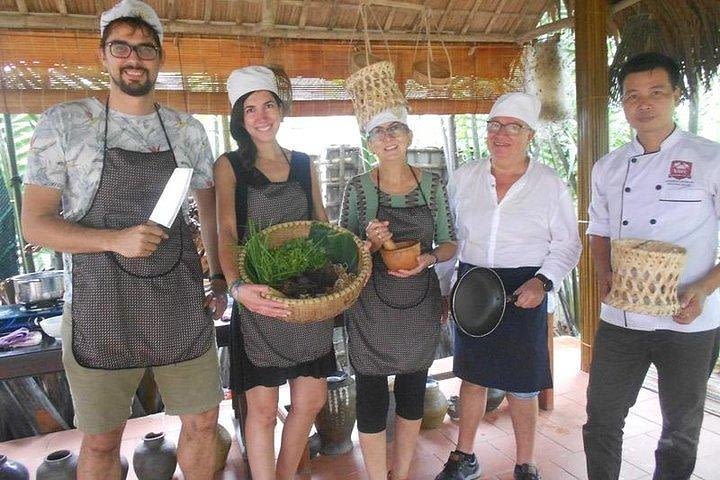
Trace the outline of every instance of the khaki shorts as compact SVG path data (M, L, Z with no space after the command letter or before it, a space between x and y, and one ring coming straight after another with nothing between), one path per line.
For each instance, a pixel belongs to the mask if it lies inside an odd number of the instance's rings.
M72 351L72 325L70 304L66 304L63 315L62 328L63 351L62 358L71 392L75 414L75 427L88 434L100 434L118 427L130 417L133 397L146 368L114 370L89 369L77 364ZM155 380L165 405L165 413L173 415L199 414L217 407L223 396L219 372L219 367L216 342L214 340L212 347L200 357L176 364L152 368Z

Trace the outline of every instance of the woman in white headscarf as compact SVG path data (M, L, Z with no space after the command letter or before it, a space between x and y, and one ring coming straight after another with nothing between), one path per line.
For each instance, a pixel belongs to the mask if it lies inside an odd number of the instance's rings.
M457 447L436 480L458 480L480 478L481 470L473 452L476 429L485 412L487 388L506 390L516 442L515 480L539 480L540 475L535 464L534 447L539 391L551 387L552 383L547 344L547 295L577 264L581 248L573 199L564 183L552 169L531 159L528 150L539 121L540 101L534 96L517 92L502 95L490 111L486 140L491 158L463 166L454 173L448 187L451 207L455 216L458 235L459 278L473 266L492 268L500 276L507 292L517 294L517 300L507 306L501 324L487 336L474 338L455 328L454 374L462 380L460 392L460 424ZM438 267L444 294L448 294L454 261Z
M312 424L327 398L326 377L336 370L332 338L333 320L305 324L288 323L281 320L288 312L281 303L265 298L269 286L244 284L240 281L236 263L237 245L243 242L247 233L246 225L251 221L260 228L289 221L313 219L327 221L314 168L307 154L282 148L275 138L288 105L283 101L275 72L264 66L252 66L233 71L228 80L228 91L232 108L230 128L239 150L223 154L216 163L215 174L219 235L219 254L224 274L235 302L231 326L231 385L234 392L245 392L247 403L244 438L254 480L293 479ZM284 424L281 446L276 466L274 454L274 429L276 422L279 386L287 381L290 385L292 408Z
M441 312L441 299L438 281L433 268L436 262L450 259L455 252L454 233L449 213L444 185L439 175L408 165L406 152L413 139L407 123L407 111L403 106L381 112L364 124L368 146L378 159L377 167L350 180L344 192L340 224L372 243L373 272L358 301L346 311L350 361L356 373L358 427L365 466L370 480L384 480L386 476L397 479L407 478L421 423L427 371L433 360L438 341ZM395 240L416 240L421 242L421 253L417 258L417 266L411 270L388 271L378 251L383 243L391 238ZM387 375L394 375L395 419L395 441L390 476L387 469L385 429L389 400Z

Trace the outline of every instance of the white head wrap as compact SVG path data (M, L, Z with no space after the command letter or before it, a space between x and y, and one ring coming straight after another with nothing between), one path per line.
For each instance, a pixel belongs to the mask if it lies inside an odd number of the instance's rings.
M498 98L490 111L489 116L491 120L496 117L511 117L524 121L532 130L537 130L541 106L541 102L536 96L520 92L513 92L502 95Z
M137 17L144 21L154 28L158 35L161 44L163 40L163 28L157 13L147 4L139 0L122 0L109 10L102 13L100 20L100 32L101 36L109 23L119 18L126 17Z
M399 122L407 125L407 120L408 110L404 107L396 107L394 108L386 109L371 118L363 127L365 133L369 133L374 128L385 123L392 122Z
M227 82L227 92L232 107L238 99L247 93L260 90L267 90L279 95L279 91L276 77L274 72L270 69L264 66L250 66L235 70L229 75Z

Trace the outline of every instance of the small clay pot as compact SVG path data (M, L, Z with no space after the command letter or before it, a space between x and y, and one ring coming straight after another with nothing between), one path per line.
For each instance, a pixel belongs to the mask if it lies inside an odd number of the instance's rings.
M45 457L42 463L38 468L36 472L36 480L76 480L77 459L77 455L68 450L60 450L51 453Z
M421 429L433 429L442 425L448 408L448 402L445 396L440 390L438 381L433 379L427 379L426 386L423 415L421 425Z
M498 389L492 388L488 388L487 392L486 413L496 409L501 404L505 397L505 391Z
M419 241L401 241L395 243L396 248L391 250L381 247L380 252L383 260L389 271L406 270L412 270L418 266L417 258L421 253L421 246Z
M0 454L0 479L7 480L29 480L29 473L25 466L19 462L8 459L5 455Z
M218 472L224 470L232 442L232 436L224 426L217 424L216 431L216 444L214 468L214 472Z
M143 441L137 445L134 451L133 458L133 465L135 473L139 480L170 480L175 472L177 463L176 448L174 443L166 439L164 433L160 433L150 432L143 437Z
M338 371L327 377L327 393L328 399L325 405L316 417L315 422L316 429L321 439L320 453L324 455L339 455L349 452L353 447L351 436L356 420L356 392L354 379L344 372Z

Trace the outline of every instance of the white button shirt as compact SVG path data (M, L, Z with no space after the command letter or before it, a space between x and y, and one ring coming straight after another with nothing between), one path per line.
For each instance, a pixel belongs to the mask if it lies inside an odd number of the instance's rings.
M460 261L483 267L510 268L526 266L540 266L539 272L549 278L557 288L579 260L581 249L575 210L572 198L566 186L556 173L549 167L531 160L524 175L514 183L503 198L498 201L494 177L491 173L491 162L486 160L461 166L453 175L448 184L448 192L450 207L455 219L458 246L457 255ZM441 290L445 296L450 292L454 268L454 260L439 265L436 269L441 282Z
M594 164L592 175L592 198L589 210L590 220L587 233L612 239L635 238L668 242L687 248L687 262L680 278L680 286L701 279L715 266L717 256L720 177L720 144L677 129L664 140L658 152L645 154L642 146L636 139L603 157ZM669 316L654 316L627 312L603 303L601 309L601 319L615 325L637 330L670 330L682 332L698 332L717 328L720 324L720 298L717 291L707 297L702 314L689 325L678 324Z

